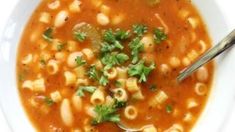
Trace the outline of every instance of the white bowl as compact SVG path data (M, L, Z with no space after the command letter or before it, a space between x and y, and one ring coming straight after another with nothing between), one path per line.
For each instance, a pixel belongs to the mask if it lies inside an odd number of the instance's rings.
M11 15L0 40L0 99L1 107L7 120L10 127L13 131L25 131L29 132L34 130L25 113L21 104L16 84L16 63L17 49L22 32L31 14L34 10L40 0L30 0L26 1L20 1L15 8ZM233 99L235 96L235 81L231 81L230 79L235 78L235 49L231 49L231 50L219 57L216 61L217 65L215 71L215 75L213 87L207 104L201 116L192 131L199 132L212 132L221 131L228 116L230 112L229 110L230 106L233 106ZM214 43L218 42L221 38L231 31L229 23L224 17L226 15L221 12L217 2L212 0L194 0L193 2L199 10L205 22L208 27L209 33Z

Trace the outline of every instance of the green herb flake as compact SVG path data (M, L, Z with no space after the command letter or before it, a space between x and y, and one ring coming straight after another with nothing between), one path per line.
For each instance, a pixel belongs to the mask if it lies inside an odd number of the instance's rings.
M139 54L142 50L143 52L144 45L143 47L143 43L140 42L140 38L138 37L134 38L129 44L129 48L131 49L132 62L133 64L138 62L139 58Z
M154 37L155 43L159 44L167 39L167 36L161 28L156 28L154 31Z
M166 112L168 113L172 113L173 109L172 105L168 105L170 104L166 105Z
M97 88L94 86L80 86L76 92L76 96L77 95L81 97L84 97L85 96L84 92L93 93L94 93Z
M57 47L57 51L62 51L64 48L64 44L58 44Z
M137 64L133 65L130 66L128 70L129 77L130 76L135 76L139 78L139 82L145 82L147 81L147 77L150 73L151 71L155 69L155 67L156 67L154 63L153 63L149 66L145 66L144 63L144 61L139 61Z
M88 76L90 79L99 80L98 77L98 72L95 65L93 65L89 68L88 72Z
M39 61L41 65L45 66L46 65L46 61L43 59L42 59Z
M77 65L77 66L81 66L86 64L86 62L81 56L77 56L75 60L75 61Z
M132 26L133 30L133 31L136 35L140 37L144 35L143 34L147 32L148 28L148 27L142 24L136 24Z
M104 86L105 86L109 83L108 78L104 75L103 74L100 78L99 83Z
M119 81L115 81L115 87L122 87L122 83Z
M113 105L114 108L122 108L126 107L127 103L128 102L122 101L118 101L116 98Z
M95 111L97 115L96 117L92 119L91 124L93 125L97 125L104 122L113 122L115 123L120 122L120 115L116 113L117 111L118 110L111 105L97 105L96 107L95 105L94 111Z
M84 42L87 37L87 34L83 32L74 31L73 35L74 33L74 38L78 41L80 42Z
M129 38L130 36L130 31L120 30L122 29L117 29L115 33L115 35L116 39L120 40L124 40Z
M52 33L53 33L53 29L50 27L48 28L44 31L44 32L42 36L46 41L51 42L52 42L53 38Z
M48 106L52 106L54 103L54 102L51 98L47 97L46 98L45 96L44 101Z

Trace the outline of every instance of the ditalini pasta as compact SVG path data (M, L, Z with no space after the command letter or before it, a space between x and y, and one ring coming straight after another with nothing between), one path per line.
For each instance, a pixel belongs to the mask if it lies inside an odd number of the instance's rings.
M190 65L211 47L211 42L204 23L197 11L189 0L42 0L26 26L19 46L16 66L17 70L17 79L21 100L28 116L37 131L42 132L116 132L124 131L116 124L120 123L127 127L134 128L142 128L142 132L187 132L191 130L203 109L210 93L214 72L214 66L213 62L206 64L182 82L176 82L176 78L180 71Z

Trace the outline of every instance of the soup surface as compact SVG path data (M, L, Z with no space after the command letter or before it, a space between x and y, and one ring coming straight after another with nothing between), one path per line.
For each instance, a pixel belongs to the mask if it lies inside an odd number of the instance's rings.
M179 72L194 61L211 46L209 37L204 24L197 11L189 0L43 0L33 14L26 27L19 47L17 65L17 71L19 91L24 107L30 119L38 131L95 132L114 132L123 131L115 124L120 123L131 128L143 128L143 132L187 132L192 128L204 107L210 90L214 70L213 63L208 64L200 69L181 83L176 82L176 78Z

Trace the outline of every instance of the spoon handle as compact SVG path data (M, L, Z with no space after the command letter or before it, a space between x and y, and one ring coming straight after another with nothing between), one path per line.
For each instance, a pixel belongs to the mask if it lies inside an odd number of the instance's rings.
M186 78L190 75L200 67L206 63L207 63L214 58L232 46L235 45L235 30L234 30L221 41L215 46L206 52L195 62L190 66L185 69L181 71L177 78L177 81L180 82Z

